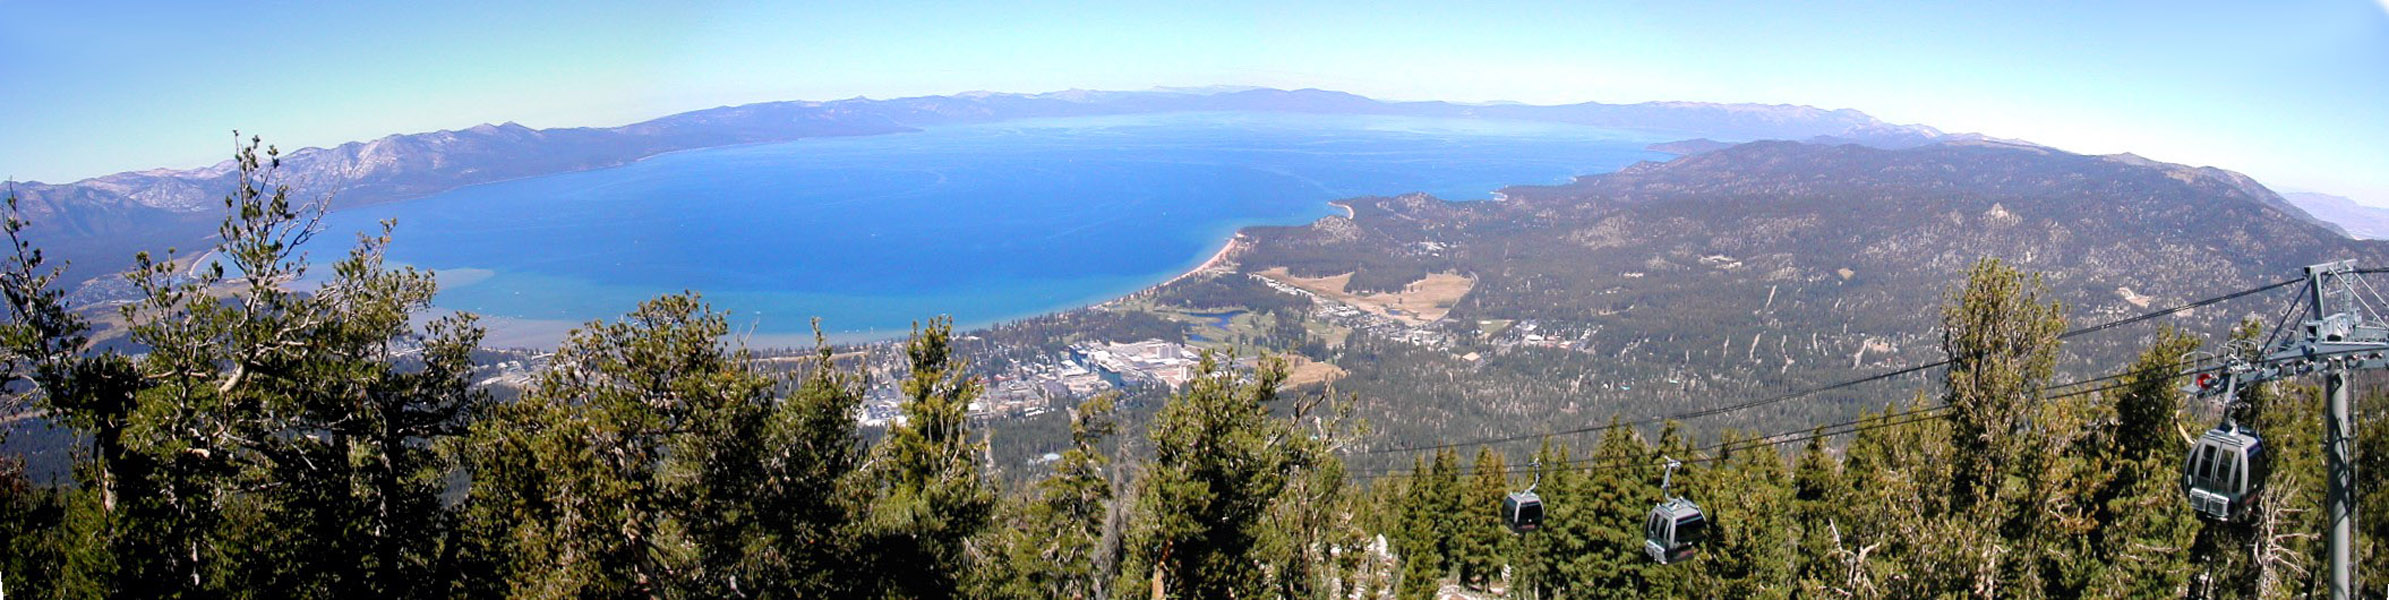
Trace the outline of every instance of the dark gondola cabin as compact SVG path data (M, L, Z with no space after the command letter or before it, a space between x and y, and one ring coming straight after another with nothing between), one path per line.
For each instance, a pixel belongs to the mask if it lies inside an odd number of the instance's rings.
M1543 516L1543 509L1538 495L1531 491L1510 493L1505 497L1502 509L1505 520L1515 532L1523 533L1539 530Z
M1707 535L1708 523L1701 509L1691 501L1680 498L1673 498L1654 507L1646 522L1646 552L1657 562L1664 565L1688 559L1694 554L1696 546L1704 541Z
M2262 438L2249 428L2227 424L2206 432L2192 445L2184 466L2183 482L2188 501L2193 509L2203 518L2228 521L2237 517L2261 487L2267 473Z

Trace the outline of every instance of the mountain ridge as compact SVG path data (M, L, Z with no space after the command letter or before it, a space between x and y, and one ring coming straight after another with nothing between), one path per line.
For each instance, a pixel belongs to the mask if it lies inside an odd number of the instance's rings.
M2288 202L2317 217L2339 226L2351 236L2363 239L2389 239L2389 208L2366 205L2347 197L2313 192L2285 192L2280 195Z
M1899 149L1764 140L1580 178L1564 185L1507 187L1495 202L1454 202L1418 195L1347 200L1350 211L1301 226L1245 228L1239 272L1261 278L1341 278L1348 293L1392 294L1435 275L1465 277L1472 287L1432 326L1389 330L1309 357L1349 370L1337 390L1375 399L1362 413L1404 440L1492 434L1523 420L1568 414L1655 414L1714 406L1717 398L1793 389L1937 360L1936 310L1976 260L1992 256L2040 276L2075 326L2106 322L2291 277L2303 266L2352 257L2367 266L2389 265L2389 244L2353 239L2275 204L2279 196L2229 172L2001 144L1953 142ZM2247 317L2274 324L2279 297L2263 296L2070 341L2061 370L2076 378L2110 373L2161 325L2216 339ZM1895 387L1850 391L1837 407L1801 417L1838 418L1899 398ZM1714 426L1759 427L1785 415L1759 411Z

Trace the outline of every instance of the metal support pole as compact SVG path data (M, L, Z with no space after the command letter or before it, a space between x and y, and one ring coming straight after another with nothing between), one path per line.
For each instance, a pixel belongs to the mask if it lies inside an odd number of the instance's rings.
M2346 370L2332 368L2325 376L2328 397L2325 416L2324 447L2326 462L2326 487L2327 551L2330 573L2330 597L2334 600L2351 600L2355 598L2354 568L2355 472L2352 449L2354 437Z

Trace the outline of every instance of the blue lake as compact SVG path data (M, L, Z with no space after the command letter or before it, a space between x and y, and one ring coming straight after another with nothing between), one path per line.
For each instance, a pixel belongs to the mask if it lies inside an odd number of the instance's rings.
M801 341L815 316L841 340L901 336L914 321L948 314L967 327L1098 303L1163 281L1210 258L1237 228L1257 224L1300 224L1338 211L1325 202L1353 196L1425 192L1449 199L1485 199L1503 185L1555 183L1669 155L1642 150L1665 135L1556 124L1477 120L1231 113L1170 114L1027 120L933 128L921 132L708 149L663 155L613 168L481 185L405 202L338 211L326 218L331 232L363 231L382 218L399 220L391 260L438 270L444 284L437 304L493 317L493 344L549 345L574 323L617 316L655 295L694 289L764 340Z

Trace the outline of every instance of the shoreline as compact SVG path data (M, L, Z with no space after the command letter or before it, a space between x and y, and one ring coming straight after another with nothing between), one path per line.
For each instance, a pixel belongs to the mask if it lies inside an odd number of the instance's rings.
M1155 285L1149 286L1148 290L1169 285L1204 272L1234 267L1234 256L1243 249L1248 239L1241 230L1230 236L1226 243L1214 255L1194 268Z
M1233 259L1247 244L1248 238L1241 230L1230 236L1224 245L1208 259L1192 268L1168 279L1109 300L1075 309L1056 311L1042 314L1059 314L1079 310L1108 308L1122 302L1148 297L1152 295L1162 288L1186 279L1207 273L1231 270L1236 264Z

